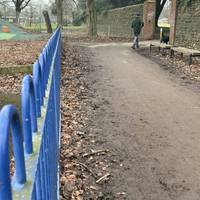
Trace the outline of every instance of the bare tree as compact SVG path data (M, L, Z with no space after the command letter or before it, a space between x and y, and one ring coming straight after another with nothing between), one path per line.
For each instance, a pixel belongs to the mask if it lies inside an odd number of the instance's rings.
M62 26L63 18L63 5L62 7L63 2L62 1L64 0L56 0L56 6L57 20L57 24L58 26Z
M34 15L33 11L34 13L33 6L30 6L30 27L31 27L33 19L33 13Z
M27 6L28 6L28 5L31 0L12 0L13 4L14 2L16 13L16 20L17 24L19 21L19 17L22 10Z
M76 0L72 0L72 1L76 6L77 8L78 6L78 2L77 4Z
M88 29L88 33L90 37L96 37L97 35L97 16L96 11L95 0L86 0L87 15Z

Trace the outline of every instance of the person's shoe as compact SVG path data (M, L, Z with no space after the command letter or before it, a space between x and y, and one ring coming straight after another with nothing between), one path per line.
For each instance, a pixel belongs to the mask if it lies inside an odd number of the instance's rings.
M135 46L130 47L133 49L135 49Z

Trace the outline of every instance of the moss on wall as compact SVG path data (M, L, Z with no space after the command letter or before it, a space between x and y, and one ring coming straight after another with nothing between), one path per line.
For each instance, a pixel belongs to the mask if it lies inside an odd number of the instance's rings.
M98 17L98 34L101 35L105 35L117 37L126 37L128 38L132 36L132 32L131 25L133 18L133 14L136 13L140 13L141 17L143 17L143 10L144 4L136 4L138 5L134 5L116 9L109 10Z
M183 46L200 50L200 0L187 0L187 6L185 6L181 3L178 4L177 13L176 32L176 37L175 44L181 46Z

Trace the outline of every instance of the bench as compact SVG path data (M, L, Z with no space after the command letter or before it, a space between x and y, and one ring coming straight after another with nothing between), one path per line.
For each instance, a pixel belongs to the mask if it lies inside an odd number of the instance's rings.
M158 48L159 53L162 49L162 52L164 52L164 50L170 50L172 46L167 44L165 44L158 42L154 42L156 43L151 43L150 46L150 55L152 51L152 48Z
M188 58L188 64L191 65L192 63L192 58L195 57L200 57L200 51L191 49L189 49L182 47L171 47L170 52L170 58L173 58L174 56L174 54L175 52L181 54L181 56L182 60L184 56L187 56Z

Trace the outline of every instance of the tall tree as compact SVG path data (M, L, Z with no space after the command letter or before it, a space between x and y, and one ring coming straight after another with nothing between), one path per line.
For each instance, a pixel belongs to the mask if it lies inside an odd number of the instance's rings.
M22 10L27 6L28 6L28 5L31 0L12 0L12 2L13 2L15 6L16 16L16 20L17 24L19 21L19 17Z
M33 18L34 10L33 11L33 6L30 6L30 26L31 28Z
M97 15L96 11L95 0L86 0L87 15L88 31L88 35L91 37L96 37L97 35Z
M63 5L63 0L56 0L56 6L57 20L57 24L58 26L62 26L63 20L63 8L62 3Z

